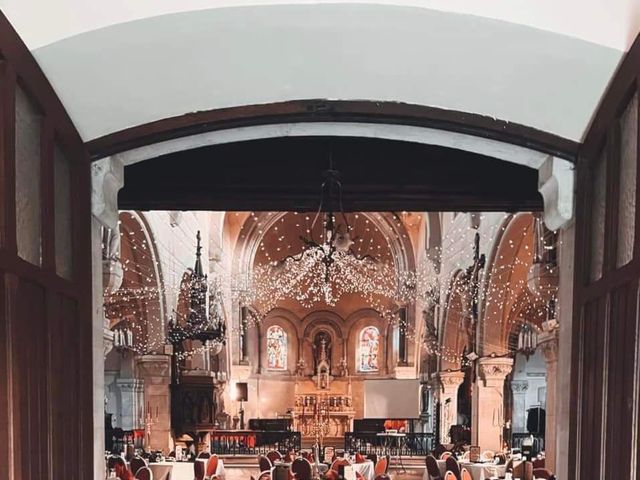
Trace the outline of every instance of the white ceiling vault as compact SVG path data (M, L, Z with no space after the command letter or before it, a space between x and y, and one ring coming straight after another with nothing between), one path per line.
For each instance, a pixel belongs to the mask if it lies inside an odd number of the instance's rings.
M580 140L615 68L640 29L640 0L382 0L365 2L281 0L0 0L0 7L36 57L60 97L85 141L130 127L194 111L302 99L377 100L405 102L487 115L539 129L574 140Z

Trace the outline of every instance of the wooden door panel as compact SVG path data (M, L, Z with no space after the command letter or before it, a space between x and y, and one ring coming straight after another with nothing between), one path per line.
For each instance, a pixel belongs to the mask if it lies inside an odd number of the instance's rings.
M93 478L92 325L91 296L90 215L90 174L88 157L80 138L51 87L31 55L0 12L0 446L0 479L38 480L47 479L84 480Z
M576 212L576 241L575 256L573 370L575 374L571 392L577 406L571 420L570 479L634 478L640 473L637 466L640 377L639 368L640 334L638 322L640 267L640 185L638 162L640 156L640 107L638 102L640 81L640 36L623 62L603 99L579 152Z

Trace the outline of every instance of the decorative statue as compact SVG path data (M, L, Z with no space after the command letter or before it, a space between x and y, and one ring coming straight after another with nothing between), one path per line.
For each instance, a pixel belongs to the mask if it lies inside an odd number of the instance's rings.
M315 336L313 341L314 359L314 372L318 371L319 364L324 354L324 360L329 364L329 374L331 374L332 346L331 336L325 331L320 331Z
M330 374L330 365L327 357L326 348L326 338L322 337L320 340L319 352L320 352L316 371L316 375L314 378L318 389L328 389L330 382L333 378Z

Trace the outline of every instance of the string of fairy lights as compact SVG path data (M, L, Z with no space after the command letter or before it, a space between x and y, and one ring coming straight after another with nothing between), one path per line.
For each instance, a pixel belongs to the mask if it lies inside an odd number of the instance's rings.
M469 283L464 281L444 281L458 271L463 271L473 264L474 256L471 242L465 242L470 232L468 223L452 221L447 227L442 246L434 246L412 271L400 271L394 263L392 242L408 242L407 230L420 228L422 215L400 213L383 218L395 222L393 231L382 234L373 220L383 221L382 214L353 214L350 219L356 236L353 247L358 256L370 255L378 260L372 265L363 265L347 260L341 263L343 270L332 272L331 277L343 291L355 296L395 324L409 338L414 339L418 334L414 324L396 315L399 305L414 304L419 311L435 308L436 324L444 313L456 316L463 323L469 316ZM176 257L175 250L194 251L195 231L179 225L168 244L156 241L152 247L143 236L124 226L121 221L121 246L135 253L122 262L124 281L118 291L105 294L105 306L115 328L125 327L131 330L135 340L131 349L140 354L157 351L169 341L165 329L169 316L178 321L189 314L185 278L185 273L192 268L191 259ZM302 258L300 262L309 261L306 279L272 275L278 263L295 261L287 256L300 250L301 242L288 234L291 227L303 234L311 234L312 215L289 212L273 223L275 211L264 214L231 212L227 215L247 217L238 233L240 240L249 235L248 224L261 236L252 270L235 276L225 270L223 262L217 262L217 271L210 279L210 291L219 296L211 305L226 303L252 306L252 324L260 323L265 314L285 301L295 301L305 308L312 308L318 304L335 305L338 299L328 297L322 281L322 273L314 269L318 264ZM477 298L485 323L508 324L509 329L528 323L535 325L554 313L555 301L549 302L548 293L531 291L528 287L528 273L534 253L534 243L545 239L535 237L531 225L518 232L509 231L509 238L502 238L509 224L492 218L482 232L481 243L486 248L500 240L500 249L483 270ZM460 362L461 352L443 344L441 337L422 333L420 339L429 353L452 362ZM220 345L204 345L179 353L182 358L205 352ZM447 259L448 271L437 273L432 258ZM176 304L169 315L161 315L163 300L171 298ZM485 337L486 349L502 347ZM346 276L369 280L344 282ZM292 291L306 291L304 296L289 296ZM504 314L506 310L517 311L517 315ZM169 260L160 265L157 256ZM181 298L186 307L179 311ZM479 215L481 224L487 215ZM457 297L466 301L452 302ZM238 334L237 327L230 331ZM162 278L157 274L162 268Z

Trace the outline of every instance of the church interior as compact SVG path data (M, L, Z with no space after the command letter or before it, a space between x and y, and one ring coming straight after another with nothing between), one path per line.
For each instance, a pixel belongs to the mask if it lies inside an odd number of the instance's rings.
M125 450L127 445L174 455L176 447L243 458L268 452L267 434L298 450L322 446L324 450L383 454L384 442L377 435L393 429L404 435L402 444L395 446L408 463L423 458L440 444L463 450L473 444L493 453L534 441L536 452L553 469L555 436L554 416L558 333L558 235L546 228L539 213L371 212L326 212L331 183L324 185L319 212L120 211L117 231L105 233L103 244L105 367L106 449ZM336 244L332 267L314 249ZM234 460L225 467L231 473Z
M0 480L604 480L640 478L640 123L640 2L636 0L157 0L0 0Z

